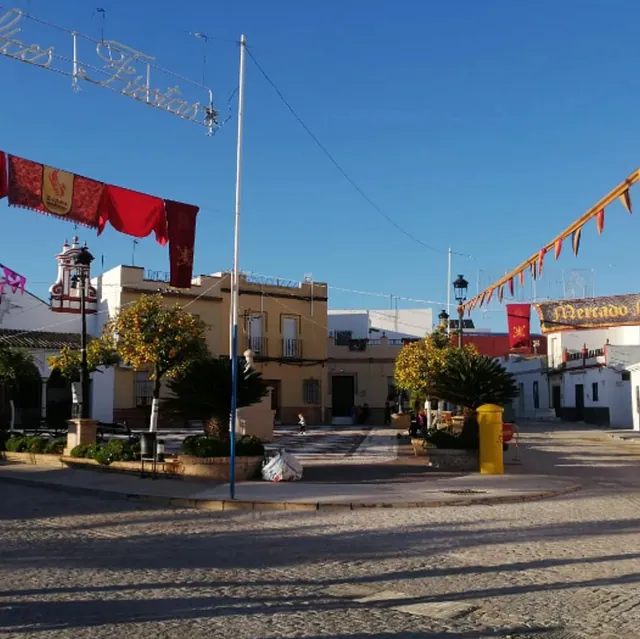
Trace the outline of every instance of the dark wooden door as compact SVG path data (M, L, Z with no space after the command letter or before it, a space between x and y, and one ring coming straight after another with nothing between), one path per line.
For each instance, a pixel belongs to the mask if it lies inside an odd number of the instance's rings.
M575 396L576 418L577 421L584 421L584 386L581 384L577 384L575 387Z
M552 387L552 401L553 407L555 411L556 417L561 417L561 387L557 385Z
M350 417L354 403L354 399L355 385L353 376L332 376L332 417Z

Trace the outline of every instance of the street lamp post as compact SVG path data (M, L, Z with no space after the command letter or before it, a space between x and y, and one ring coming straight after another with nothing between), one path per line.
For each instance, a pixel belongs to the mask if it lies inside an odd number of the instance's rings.
M453 283L455 298L458 303L459 328L458 341L458 347L462 349L463 343L463 325L464 307L463 305L466 300L468 286L468 282L464 279L463 275L459 274L457 279Z
M448 329L449 325L449 319L450 317L446 310L443 310L439 313L438 318L440 321L440 326L443 326Z
M86 314L86 291L90 266L94 258L85 245L74 257L74 265L76 268L72 283L76 287L80 287L81 336L81 405L80 418L87 419L90 417L89 410L90 405L89 400L89 376L87 360L87 337Z

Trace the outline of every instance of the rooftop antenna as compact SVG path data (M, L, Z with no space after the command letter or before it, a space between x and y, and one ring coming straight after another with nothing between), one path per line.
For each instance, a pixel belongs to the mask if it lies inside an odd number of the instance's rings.
M132 260L131 265L134 266L135 266L135 256L136 246L137 246L139 242L137 239L133 239L132 256Z

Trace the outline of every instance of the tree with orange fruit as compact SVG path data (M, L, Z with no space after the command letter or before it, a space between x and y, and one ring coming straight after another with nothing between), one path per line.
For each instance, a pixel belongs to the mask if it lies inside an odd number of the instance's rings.
M116 341L118 352L123 362L136 370L149 369L150 379L154 382L152 406L149 430L154 433L157 429L161 385L163 378L172 378L187 368L190 363L204 355L207 351L204 334L206 326L199 318L183 309L178 303L167 309L163 295L142 295L136 302L121 309L117 315L107 324L107 332L111 334Z

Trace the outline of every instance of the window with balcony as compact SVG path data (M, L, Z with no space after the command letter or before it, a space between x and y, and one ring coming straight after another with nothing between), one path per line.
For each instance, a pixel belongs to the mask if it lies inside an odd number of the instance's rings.
M153 396L153 381L149 379L149 372L134 372L134 379L135 405L139 408L143 408L151 405Z
M320 385L320 380L312 379L303 380L303 400L304 404L321 404Z
M259 312L249 312L246 317L247 343L247 347L253 351L254 355L259 356L267 356L267 339L264 335L266 328L266 314Z
M298 359L302 358L302 342L299 338L299 318L294 316L282 316L282 358Z

